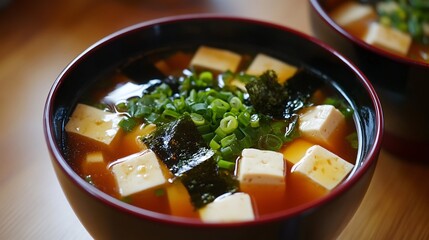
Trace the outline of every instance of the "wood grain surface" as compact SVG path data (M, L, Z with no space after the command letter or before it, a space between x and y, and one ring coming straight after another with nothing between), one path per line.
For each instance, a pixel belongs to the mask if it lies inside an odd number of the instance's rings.
M140 22L161 17L194 13L217 13L255 18L281 24L311 34L308 16L308 2L304 0L87 0L62 0L58 1L38 0L11 0L9 4L0 8L0 155L0 239L92 239L73 213L62 192L53 171L44 141L42 125L43 106L50 87L61 70L80 53L101 38L122 28ZM383 150L380 157L373 180L363 202L354 217L338 239L429 239L429 166L412 163L406 159L399 159Z

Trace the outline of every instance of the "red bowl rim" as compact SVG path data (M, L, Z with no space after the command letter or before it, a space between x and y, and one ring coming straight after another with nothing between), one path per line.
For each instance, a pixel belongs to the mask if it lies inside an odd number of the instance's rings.
M415 60L405 56L401 56L384 50L380 48L375 47L352 35L346 31L333 20L324 9L321 5L319 0L310 0L310 5L326 24L337 32L342 36L346 38L355 44L367 50L392 61L414 66L424 67L429 68L429 63L424 62Z
M62 71L53 84L46 100L43 119L44 133L48 148L53 164L58 165L59 168L70 181L83 191L104 204L124 213L133 215L137 217L165 224L181 225L190 227L221 228L248 226L276 221L293 217L304 212L310 211L323 205L337 197L345 192L359 181L369 169L377 160L380 151L384 125L381 105L373 87L369 81L359 69L347 59L336 51L327 45L313 37L287 27L263 21L249 18L214 14L190 14L171 17L167 17L139 23L125 28L109 35L105 37L91 46L76 58ZM139 208L123 202L111 196L92 186L75 173L63 157L54 136L54 130L50 125L53 120L53 107L57 92L64 76L69 70L83 58L100 47L124 34L138 30L142 28L149 28L158 24L181 21L193 21L196 20L225 20L236 21L265 26L271 28L275 28L292 33L308 41L315 43L342 60L348 67L354 71L369 94L375 109L375 121L376 131L372 147L368 150L367 157L363 159L361 164L351 178L337 187L325 196L317 200L286 210L272 214L262 216L253 221L230 223L204 223L199 220L182 217L176 217Z

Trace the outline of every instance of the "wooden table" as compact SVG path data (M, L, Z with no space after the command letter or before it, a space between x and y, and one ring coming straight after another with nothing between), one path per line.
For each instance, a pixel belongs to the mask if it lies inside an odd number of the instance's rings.
M192 13L218 13L250 17L275 22L311 34L308 15L308 2L303 0L142 0L74 0L52 1L12 0L9 5L0 9L0 135L0 239L91 239L72 211L65 198L56 179L49 158L42 131L42 115L45 99L52 83L63 68L82 51L104 36L131 24L160 17ZM344 239L429 239L429 167L411 163L405 159L399 159L382 150L372 183L364 200L353 219L339 238Z

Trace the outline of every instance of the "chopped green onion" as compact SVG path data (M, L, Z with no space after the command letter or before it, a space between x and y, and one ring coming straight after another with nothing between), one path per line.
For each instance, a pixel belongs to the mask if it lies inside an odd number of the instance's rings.
M221 160L218 161L218 166L221 168L226 169L231 171L235 169L235 164L234 162L226 161L221 159Z
M195 124L195 125L200 126L204 125L206 122L204 118L201 114L195 113L191 113L190 116L191 118ZM206 125L204 126L208 126L208 127L210 126Z
M162 114L163 117L168 119L169 118L176 119L180 117L181 115L175 111L174 111L170 109L165 109L163 113Z
M193 112L198 113L203 115L205 114L207 109L207 105L204 103L196 103L191 106L192 113Z
M238 126L238 122L236 118L232 116L227 116L220 121L220 125L219 126L222 131L227 134L229 134L233 132Z
M219 116L223 116L224 113L230 109L230 105L226 102L221 99L215 99L210 105L214 112Z
M235 134L232 134L227 136L222 139L221 140L220 142L222 147L225 147L230 145L234 142L237 141L237 138Z
M253 114L252 116L251 114L250 122L250 126L254 128L260 127L259 126L259 115L257 114Z
M127 132L129 132L133 130L138 124L138 121L134 118L123 118L118 124L121 128Z
M234 96L234 97L231 98L229 102L229 103L232 109L233 108L240 109L242 107L242 103L240 99L239 98Z
M211 72L205 71L206 72L202 72L199 76L199 79L204 82L207 83L211 83L213 80L213 76Z
M227 133L219 126L215 131L215 132L221 139L227 136L229 134Z
M220 150L221 154L224 159L231 159L233 156L233 151L231 147L229 146L225 147L222 147Z
M206 142L208 142L212 140L210 139L214 139L213 138L215 134L216 133L211 132L209 133L203 134L202 136L205 141Z
M243 138L239 140L239 144L241 147L241 148L245 149L243 148L248 148L252 146L252 141L250 137L248 136L244 136Z
M277 151L278 150L282 147L283 143L282 139L281 139L275 135L271 134L267 134L262 136L261 136L258 142L258 146L262 149Z
M211 149L216 150L218 150L221 146L221 145L217 143L213 138L212 140L211 140L209 145Z
M250 124L251 118L250 113L246 111L244 111L240 113L237 118L240 124L242 124L244 126L248 126Z

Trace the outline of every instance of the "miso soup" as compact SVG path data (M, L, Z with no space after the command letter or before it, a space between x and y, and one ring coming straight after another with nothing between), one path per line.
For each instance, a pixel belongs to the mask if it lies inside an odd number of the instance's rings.
M334 21L348 32L356 37L373 46L391 53L429 64L429 4L424 1L378 0L380 1L366 1L348 0L346 1L337 1L333 4L327 6L330 15Z
M352 173L357 156L359 141L352 108L340 91L312 69L285 61L261 52L246 52L209 46L201 46L196 49L184 49L180 51L156 52L133 59L119 66L89 89L79 101L65 125L66 141L66 158L75 171L90 184L104 192L129 204L152 211L182 217L198 219L204 222L229 222L254 220L264 215L292 208L315 200L324 196L341 183Z

